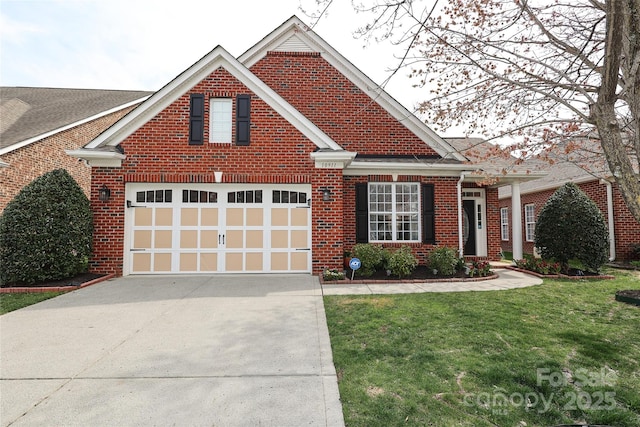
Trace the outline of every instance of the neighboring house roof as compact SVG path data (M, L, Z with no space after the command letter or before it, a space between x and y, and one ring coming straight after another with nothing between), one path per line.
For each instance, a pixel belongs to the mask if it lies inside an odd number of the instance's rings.
M43 88L23 87L0 87L0 155L7 153L51 135L122 109L140 102L151 94L151 92L137 91L78 89Z
M524 182L537 179L546 175L548 164L538 161L530 161L522 164L518 164L517 159L511 155L510 151L499 146L488 142L480 138L446 138L446 141L454 147L468 159L469 163L469 169L474 171L475 175L480 178L493 179L503 183L512 180L516 180Z
M543 153L544 159L529 159L523 164L545 168L548 172L547 176L528 182L523 182L520 187L521 194L527 194L556 189L568 182L581 183L602 179L612 180L612 175L598 141L591 139L586 139L578 142L573 142L570 147L560 146L548 153ZM511 188L499 188L499 199L511 198ZM632 156L632 167L638 172L638 165Z

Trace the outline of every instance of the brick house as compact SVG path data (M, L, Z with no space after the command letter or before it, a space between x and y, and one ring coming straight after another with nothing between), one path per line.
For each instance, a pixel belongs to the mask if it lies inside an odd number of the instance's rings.
M236 59L218 46L83 148L68 153L92 164L91 196L95 222L94 255L90 266L93 272L118 274L242 272L293 272L319 274L324 268L341 268L344 252L360 242L376 242L388 247L410 246L421 262L435 245L456 247L467 256L496 259L500 253L498 187L516 179L531 179L524 175L500 175L498 183L486 186L466 157L420 121L294 16ZM101 188L109 197L98 198Z
M610 243L610 260L633 260L632 245L640 243L640 225L631 214L624 201L621 194L608 169L603 163L601 155L599 161L590 162L591 170L587 171L570 161L560 161L550 166L547 163L548 175L544 177L524 183L519 186L520 198L521 232L524 237L523 246L524 253L534 254L534 233L537 216L548 199L556 190L567 182L573 182L597 205L609 227ZM508 232L516 226L509 223L514 207L511 187L504 187L499 189L499 195L501 234L501 246L504 251L513 251L512 235ZM581 164L589 164L583 160Z
M91 174L87 164L67 155L64 150L81 148L150 95L150 92L20 87L0 87L0 213L24 186L43 174L55 169L62 168L66 169L89 195Z

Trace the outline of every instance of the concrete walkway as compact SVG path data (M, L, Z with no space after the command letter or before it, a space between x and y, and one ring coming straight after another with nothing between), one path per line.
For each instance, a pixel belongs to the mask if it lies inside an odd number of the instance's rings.
M321 291L317 278L309 275L243 275L239 276L133 277L114 279L0 316L0 425L9 426L344 426Z
M497 267L494 271L498 274L499 278L483 281L417 283L377 284L348 284L334 285L326 282L322 287L323 295L353 295L376 294L422 293L429 292L453 292L476 291L491 291L521 288L542 284L542 279L531 275L516 271Z

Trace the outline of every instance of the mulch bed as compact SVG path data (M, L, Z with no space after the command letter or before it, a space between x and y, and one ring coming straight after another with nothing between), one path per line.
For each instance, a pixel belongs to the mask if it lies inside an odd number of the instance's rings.
M590 279L598 280L611 279L615 279L615 276L610 275L606 275L574 269L570 269L568 274L541 274L533 271L520 268L512 266L508 266L504 268L507 268L516 271L522 272L528 274L533 275L540 278L556 278L577 280Z
M109 275L89 273L82 273L73 277L64 279L46 281L33 284L16 283L4 284L0 287L0 293L30 293L56 291L69 291L82 288L108 279L114 276L113 274Z
M434 282L475 281L488 280L498 277L492 271L489 276L469 278L464 272L459 272L451 276L438 276L433 274L433 270L423 265L419 265L410 276L404 277L401 279L395 276L388 276L385 271L377 271L371 276L366 278L361 276L355 275L353 280L351 280L352 274L352 270L347 268L344 280L324 280L321 274L319 276L320 282L324 284L360 284L365 283L369 284L376 283L415 283Z

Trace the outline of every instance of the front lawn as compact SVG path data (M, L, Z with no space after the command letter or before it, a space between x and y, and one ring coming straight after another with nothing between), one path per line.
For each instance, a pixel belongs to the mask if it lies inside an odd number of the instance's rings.
M0 315L46 300L62 294L64 292L45 292L41 293L26 293L4 294L0 294Z
M640 426L640 307L614 301L615 290L640 288L640 279L627 273L617 273L617 279L596 281L545 280L543 285L517 290L486 292L434 293L382 296L329 296L324 299L346 425L351 426L550 426L561 424L598 424L616 426Z

